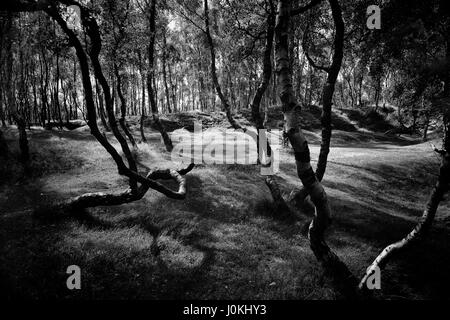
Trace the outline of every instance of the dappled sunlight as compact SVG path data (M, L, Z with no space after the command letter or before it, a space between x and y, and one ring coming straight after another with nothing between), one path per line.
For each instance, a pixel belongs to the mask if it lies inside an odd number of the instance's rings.
M197 250L189 246L184 245L179 241L167 235L164 234L158 237L158 247L160 251L159 256L162 261L166 264L168 268L182 269L189 268L187 269L197 268L201 266L205 258L205 253L199 250Z
M102 278L98 287L89 287L89 294L98 297L106 294L106 288L117 288L106 279L111 275L119 280L117 286L125 286L128 293L137 297L170 297L285 299L334 299L338 297L329 281L325 279L304 235L311 216L305 216L295 223L279 220L273 210L271 196L257 165L221 164L197 165L187 176L188 194L184 201L168 200L164 195L150 190L141 200L120 206L91 208L76 220L63 223L47 236L54 238L52 258L58 261L53 268L68 261L74 261L86 267L89 280ZM357 146L348 138L349 146L332 148L324 181L333 212L333 225L327 233L330 245L355 274L359 274L384 245L396 240L413 226L435 178L432 173L438 165L426 145L420 144L402 146L373 141L363 146L358 133L353 133ZM36 178L36 191L25 189L32 197L25 197L24 210L32 206L89 192L115 192L128 187L127 179L118 175L116 166L107 153L94 141L80 139L69 132L40 132L33 137L32 149L47 174ZM155 168L181 168L171 158L159 140L138 144L135 153L142 172ZM280 148L280 171L277 175L285 194L300 186L292 153L289 148ZM22 196L16 187L13 191L1 190L0 202L11 201L13 192L17 203ZM444 202L439 210L437 220L446 223L448 219L448 203ZM414 293L394 282L387 288L405 295ZM77 156L72 163L65 162L65 166L58 166L58 157L70 158L75 149ZM386 275L405 269L401 260L391 266ZM314 165L318 155L319 147L313 143L310 150ZM185 137L192 133L180 129L173 133ZM210 129L205 134L213 136L224 129ZM51 287L49 295L57 294L58 289ZM205 139L202 148L215 141ZM225 142L232 145L235 141L227 138ZM176 187L171 181L166 181L167 186ZM177 283L184 288L176 292ZM119 148L119 144L112 139L114 147Z
M155 260L152 256L151 249L154 240L152 236L137 227L129 228L116 228L103 230L87 228L82 225L78 227L74 225L72 230L63 236L62 243L56 245L68 252L77 252L82 256L83 262L87 264L101 256L112 261L110 263L126 263L126 260L132 258L137 254L144 256L148 256L150 261Z

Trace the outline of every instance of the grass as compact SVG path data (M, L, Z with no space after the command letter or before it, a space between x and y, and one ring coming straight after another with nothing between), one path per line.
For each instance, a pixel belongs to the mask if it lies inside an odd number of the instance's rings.
M302 231L310 218L292 224L273 217L270 194L257 166L219 165L198 165L187 177L188 195L184 201L172 200L150 190L142 200L121 206L92 208L80 216L48 222L33 220L31 214L34 207L88 192L119 190L126 187L127 180L117 175L115 165L101 146L85 131L64 132L33 130L30 134L33 173L31 177L23 178L18 167L0 183L0 283L2 297L93 299L114 298L165 299L336 299L341 297L334 290L311 251ZM361 275L367 266L384 246L398 239L411 229L420 213L434 182L438 162L427 144L414 144L405 140L390 140L375 134L338 132L335 136L324 181L334 214L333 225L328 232L329 244L357 275ZM382 298L448 298L449 270L449 204L446 200L440 207L433 230L426 241L394 260L382 273ZM139 144L138 156L142 167L171 167L170 157L165 151L156 132L148 132L149 144ZM292 154L287 148L281 151L281 172L277 175L285 193L299 186ZM73 264L81 266L83 290L71 291L66 288L66 268ZM307 132L312 143L312 159L318 158L317 132ZM6 133L13 151L17 132L11 128Z

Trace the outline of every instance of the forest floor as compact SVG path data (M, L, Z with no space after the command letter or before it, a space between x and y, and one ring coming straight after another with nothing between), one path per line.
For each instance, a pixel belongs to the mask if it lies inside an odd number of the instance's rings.
M119 176L111 158L86 130L62 131L36 129L29 131L32 159L32 176L22 178L20 167L11 163L1 171L0 194L0 296L7 297L83 299L87 298L214 299L340 299L311 251L303 230L312 217L307 215L297 223L282 221L273 214L271 196L257 165L198 165L187 176L188 193L185 200L172 200L151 189L142 200L121 206L92 208L83 216L41 221L32 218L32 211L36 207L88 192L111 192L126 188L128 180ZM421 214L436 178L439 162L429 144L412 138L390 137L364 131L349 132L335 131L324 184L333 210L333 223L327 235L330 245L356 275L360 276L383 247L408 233ZM450 298L450 206L447 200L440 205L433 229L426 240L392 261L382 273L380 298L391 299ZM139 143L137 154L143 171L148 167L175 167L160 141L159 133L147 128L148 143ZM280 158L280 172L277 178L286 194L299 185L293 155L289 148L282 148ZM82 289L70 291L66 287L68 265L80 265L82 277ZM317 159L321 132L307 132L313 159ZM17 149L17 130L11 128L4 130L11 149Z

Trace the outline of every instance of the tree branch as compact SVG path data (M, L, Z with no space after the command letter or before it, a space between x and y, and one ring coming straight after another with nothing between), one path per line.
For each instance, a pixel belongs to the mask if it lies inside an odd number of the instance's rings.
M328 73L331 71L331 68L327 66L318 65L311 57L308 52L308 49L306 43L307 41L308 27L306 31L305 31L302 43L302 48L305 55L308 61L308 62L313 68L324 71Z

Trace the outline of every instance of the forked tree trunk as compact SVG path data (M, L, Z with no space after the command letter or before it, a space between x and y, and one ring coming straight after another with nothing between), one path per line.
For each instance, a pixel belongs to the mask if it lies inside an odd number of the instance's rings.
M99 59L100 52L102 48L102 43L98 24L94 18L86 14L83 21L91 41L91 46L89 51L88 51L90 59L92 63L94 74L99 83L102 88L105 101L106 112L107 112L109 124L115 138L117 139L126 158L131 172L137 173L137 168L135 160L131 152L127 142L119 130L113 107L113 100L108 82L105 77ZM130 188L134 191L137 189L137 182L135 178L129 177Z
M322 128L321 137L321 144L316 171L315 173L319 181L322 181L326 169L328 157L330 150L330 145L332 133L332 101L335 88L335 84L341 67L343 56L344 34L344 24L342 16L342 11L338 1L329 1L331 7L333 19L336 31L335 30L334 45L334 51L331 65L328 67L317 66L305 50L305 54L311 66L327 72L327 79L323 87L322 94L322 105L321 124ZM296 202L299 207L309 206L307 199L308 195L307 190L303 188L299 190L293 190L291 193L290 198ZM310 94L312 91L311 87Z
M332 131L332 125L331 121L332 111L332 101L335 88L335 84L341 67L343 56L344 34L344 24L342 16L342 11L338 1L329 1L331 7L332 15L335 27L334 45L334 51L331 65L328 67L317 66L314 62L305 51L306 56L308 60L313 67L327 72L327 79L323 87L322 94L322 113L321 117L322 133L321 145L316 172L316 175L319 181L321 181L325 173L330 146Z
M135 168L134 160L128 163L130 167L126 166L122 158L115 148L110 144L105 135L100 132L97 123L96 110L92 90L90 70L87 56L80 41L74 32L68 27L66 22L59 13L56 5L46 6L42 9L58 23L69 38L75 49L79 61L85 95L86 106L88 115L88 123L92 134L113 158L117 166L119 174L127 176L130 180L130 189L118 194L107 194L97 193L84 195L71 200L68 204L63 205L64 208L81 208L102 205L114 205L139 199L149 187L175 199L183 199L186 194L186 184L183 176L193 168L193 163L185 169L179 171L171 170L157 170L149 172L146 177L140 175ZM131 155L129 149L122 144L127 142L118 131L109 93L109 88L103 75L98 59L98 55L101 48L100 36L98 26L96 22L85 7L80 6L81 18L84 27L85 27L93 45L89 53L94 69L95 75L104 87L106 104L110 122L113 132L121 145L123 151L128 158ZM179 186L178 191L174 191L157 182L160 179L174 179ZM135 181L141 184L137 189Z
M282 109L286 123L285 125L288 138L294 151L297 169L297 173L304 187L308 192L315 207L315 216L310 225L308 235L310 241L310 245L315 255L325 268L333 274L335 280L341 282L343 290L350 294L357 285L357 281L345 265L328 246L325 241L324 233L331 221L331 212L327 195L323 186L316 176L311 166L310 159L310 153L307 141L300 127L299 120L299 116L300 106L296 99L293 91L291 69L290 71L288 34L291 8L291 1L287 0L280 0L278 4L278 12L275 30L275 50L276 68L278 80L278 94L282 104ZM329 0L335 4L336 6L338 0Z

